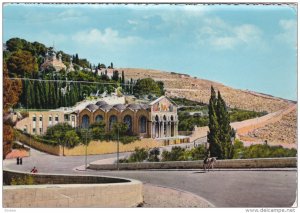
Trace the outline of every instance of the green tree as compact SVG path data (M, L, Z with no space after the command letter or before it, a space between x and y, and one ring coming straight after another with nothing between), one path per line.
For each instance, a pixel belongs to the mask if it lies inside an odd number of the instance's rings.
M7 67L9 71L12 75L16 75L22 77L34 74L35 73L37 73L38 69L38 65L36 61L35 57L33 57L31 53L27 51L24 51L20 50L15 52L8 58L7 63Z
M49 127L48 128L45 137L45 139L51 140L55 140L58 144L63 146L63 156L64 154L64 147L65 147L67 143L66 134L68 131L73 130L72 126L66 123L59 123L53 126ZM70 132L69 134L71 134Z
M93 139L99 140L103 140L105 137L105 123L102 121L98 122L96 122L90 125L90 128L92 133Z
M222 154L223 158L228 159L234 158L233 157L233 153L234 155L233 148L234 148L232 143L231 140L231 135L232 129L230 125L230 120L225 101L223 99L221 96L220 91L218 91L217 106L217 117L219 129L219 133L218 135L220 144L222 147Z
M162 95L160 86L151 78L143 78L145 79L140 79L138 80L133 88L133 92L135 96L151 95L160 96Z
M217 99L215 91L213 87L211 85L211 97L210 97L208 109L209 109L209 131L207 137L208 139L210 156L217 157L220 159L223 159L223 152L222 147L219 140L219 126L217 112Z
M70 130L66 132L65 135L65 146L68 147L73 147L80 143L80 139L78 135L75 130Z

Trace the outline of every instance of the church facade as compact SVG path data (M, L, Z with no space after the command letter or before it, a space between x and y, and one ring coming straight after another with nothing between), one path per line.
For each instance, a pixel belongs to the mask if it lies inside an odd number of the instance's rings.
M166 96L163 96L147 104L117 104L111 105L104 101L99 101L94 104L88 104L82 110L68 111L57 111L53 110L49 111L35 111L37 112L30 111L28 117L18 122L16 126L17 128L29 133L34 134L41 135L46 133L47 128L58 123L68 123L75 128L87 128L92 124L96 122L103 121L105 124L105 128L106 132L110 132L116 122L126 123L128 128L127 131L129 135L136 135L142 138L163 138L161 139L176 138L178 135L178 126L177 105Z

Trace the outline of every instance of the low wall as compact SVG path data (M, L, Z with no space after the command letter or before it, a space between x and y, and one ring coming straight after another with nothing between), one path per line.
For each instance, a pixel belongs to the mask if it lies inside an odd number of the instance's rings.
M38 150L41 151L54 155L62 155L62 147L55 145L50 145L42 143L36 140L32 137L31 138L25 134L19 133L18 138L19 141Z
M25 185L3 186L3 208L16 208L39 207L45 208L62 207L68 207L72 208L77 207L135 207L143 202L143 187L141 182L135 180L114 178L108 177L86 176L51 175L29 174L9 171L4 171L4 177L7 181L7 176L22 177L26 175L32 175L35 182L45 183L42 185ZM51 183L56 182L61 184L46 184L51 178ZM62 184L63 183L69 183L74 181L79 183L77 184Z
M18 140L25 144L34 148L41 151L51 154L60 156L64 155L65 156L78 156L85 155L86 149L85 145L81 144L73 148L68 148L56 145L54 146L42 143L31 138L31 143L28 136L24 134L20 133L18 137ZM128 152L133 151L136 147L149 149L151 148L164 146L190 142L189 141L188 138L184 139L160 140L149 138L145 138L132 142L133 143L125 144L119 143L119 152ZM117 141L91 141L87 148L87 155L105 154L116 153L117 151Z
M214 166L214 168L256 168L278 168L297 167L297 157L288 157L286 158L267 158L245 159L222 160L218 160ZM125 170L151 169L203 169L203 161L201 160L199 161L183 161L161 162L154 162L132 163L120 163L118 168ZM101 165L93 163L89 163L89 169L100 170L116 170L116 164L109 164Z

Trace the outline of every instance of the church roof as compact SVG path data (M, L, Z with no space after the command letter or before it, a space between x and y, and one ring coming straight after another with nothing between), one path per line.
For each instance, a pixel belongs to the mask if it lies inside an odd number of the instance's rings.
M173 105L177 106L177 104L169 98L167 96L163 96L159 97L159 98L155 100L148 104L151 106L165 98L169 100Z

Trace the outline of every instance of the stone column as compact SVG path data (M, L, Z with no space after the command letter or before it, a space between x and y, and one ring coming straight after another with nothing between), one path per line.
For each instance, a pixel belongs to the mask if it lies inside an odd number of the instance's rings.
M178 136L178 123L177 120L174 124L174 136Z
M161 137L165 137L164 130L165 122L163 120L162 125Z
M156 134L155 129L155 122L153 120L152 125L152 138L155 138Z

